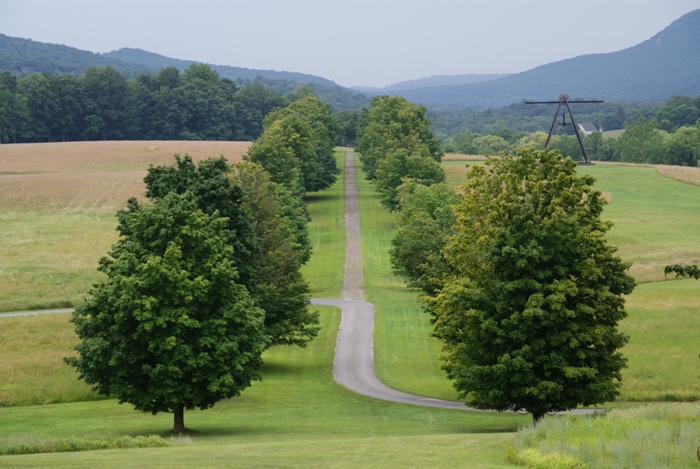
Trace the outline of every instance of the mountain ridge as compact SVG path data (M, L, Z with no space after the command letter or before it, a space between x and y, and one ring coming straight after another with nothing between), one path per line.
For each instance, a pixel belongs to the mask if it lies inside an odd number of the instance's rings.
M484 74L468 73L470 74L446 75L434 75L418 79L407 80L381 87L375 87L353 86L351 89L370 94L379 94L397 92L405 90L430 87L446 86L477 83L505 77L512 74Z
M253 81L258 77L288 80L303 84L311 83L326 86L340 86L331 80L321 77L304 73L272 70L253 69L224 65L208 64L212 70L217 71L222 78ZM155 66L159 68L174 66L182 71L192 64L205 64L199 61L173 58L136 48L123 48L107 53L99 54L100 56L118 60L123 62L140 64L146 66Z
M245 83L260 80L284 93L292 91L300 85L310 85L319 93L344 104L340 108L355 110L375 94L395 94L432 109L450 109L498 107L527 100L553 100L561 93L567 93L573 98L592 98L614 101L640 102L651 101L661 102L675 95L700 96L700 8L684 15L647 40L629 48L614 52L582 55L542 65L518 74L485 74L441 75L401 82L381 88L362 87L346 88L322 77L301 73L207 64L222 77ZM172 58L140 49L124 48L101 54L84 51L68 46L35 42L29 39L13 38L0 33L0 72L8 70L20 76L40 72L81 74L87 67L111 65L132 79L142 73L156 73L161 67L174 66L180 70L202 62Z
M539 100L556 99L559 93L568 93L573 98L596 98L611 101L630 101L635 102L654 101L661 102L675 95L687 95L694 96L700 94L700 9L686 14L649 39L629 48L617 52L583 55L539 66L527 71L494 80L473 84L407 90L400 94L407 99L424 104L428 107L487 107L500 106L524 100Z

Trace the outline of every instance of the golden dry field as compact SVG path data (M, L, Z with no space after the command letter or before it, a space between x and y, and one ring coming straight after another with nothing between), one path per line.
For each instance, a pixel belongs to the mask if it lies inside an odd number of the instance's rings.
M694 185L700 185L700 168L696 168L665 165L655 165L656 171L662 176L671 178L676 180Z
M249 147L248 142L132 141L87 142L0 145L0 311L5 311L75 305L99 276L96 270L99 258L105 255L117 238L115 214L130 197L144 198L145 186L143 180L150 165L172 164L174 154L189 154L196 161L210 157L224 156L231 162L239 162Z

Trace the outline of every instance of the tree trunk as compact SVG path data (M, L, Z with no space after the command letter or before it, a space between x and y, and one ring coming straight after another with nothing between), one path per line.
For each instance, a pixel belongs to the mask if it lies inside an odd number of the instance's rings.
M541 412L532 412L533 416L533 426L537 426L542 420L546 414L547 413Z
M173 431L176 433L181 433L185 432L184 419L184 404L178 404L174 412L174 426Z

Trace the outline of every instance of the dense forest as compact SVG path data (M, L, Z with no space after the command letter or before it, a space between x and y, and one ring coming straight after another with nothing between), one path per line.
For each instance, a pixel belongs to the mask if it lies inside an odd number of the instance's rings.
M171 58L139 49L125 48L103 54L99 54L63 45L45 43L0 34L0 72L8 71L20 79L32 74L48 72L54 75L68 74L78 77L84 75L88 69L95 67L103 68L109 66L115 69L130 79L134 79L143 74L156 74L163 68L173 67L182 73L192 65L202 65L201 62ZM330 105L332 109L358 110L369 103L369 99L364 95L342 87L327 79L303 73L268 70L261 70L209 64L210 68L218 73L221 79L228 78L240 86L256 83L264 84L269 88L283 95L293 93L302 87L311 87L319 98Z
M154 74L142 74L131 80L111 66L88 68L80 78L69 74L54 75L49 73L31 74L19 79L10 72L0 73L0 142L45 142L110 139L159 140L253 140L261 135L263 128L263 118L273 109L287 105L294 95L285 96L260 83L238 86L230 79L222 78L208 66L193 64L181 74L176 68L167 67Z
M69 74L34 73L20 78L8 71L0 73L0 143L48 142L88 140L255 140L262 135L264 118L271 112L307 95L316 95L314 87L298 87L283 94L260 82L240 85L204 64L191 64L183 73L174 67L166 67L153 74L143 73L132 80L111 66L90 68L80 77ZM590 104L570 102L578 123L592 123L596 128L605 130L626 129L642 134L642 156L635 153L627 143L632 137L605 140L599 132L586 136L586 145L591 158L595 160L697 165L700 143L696 122L700 119L700 97L675 96L662 104L617 102ZM554 117L555 105L532 105L524 101L500 108L430 111L421 106L445 152L484 154L513 153L518 146L542 147ZM335 144L352 146L356 143L359 124L368 111L366 107L362 111L338 110L332 114ZM572 126L557 125L552 147L576 159L580 158L580 149Z

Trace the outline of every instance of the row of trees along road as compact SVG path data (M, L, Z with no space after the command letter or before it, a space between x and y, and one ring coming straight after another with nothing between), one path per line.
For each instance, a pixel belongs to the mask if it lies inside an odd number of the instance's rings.
M433 335L442 341L442 366L462 398L477 408L499 410L528 410L536 422L549 412L606 402L615 399L626 362L620 351L628 338L618 330L618 322L626 316L623 296L631 293L636 283L627 273L629 265L623 262L603 237L612 225L600 219L605 202L599 191L593 190L593 177L577 175L575 162L556 151L519 148L516 157L489 158L484 166L473 166L458 193L439 181L429 186L408 177L396 189L396 227L389 256L395 273L404 277L408 286L424 290L423 305L433 315ZM392 143L403 126L388 119L368 133L363 133L360 142L368 135L392 136ZM378 180L380 163L371 153L360 156L375 166L375 176ZM416 127L408 127L402 138L409 140ZM374 105L389 99L381 97ZM366 122L374 115L370 110Z
M309 288L299 269L311 256L307 227L309 216L300 196L303 192L330 186L339 170L319 156L315 165L305 161L315 149L326 157L332 129L324 127L329 110L313 96L307 96L266 123L266 131L253 145L249 159L274 162L279 150L298 177L290 182L270 174L261 165L247 160L231 166L222 158L203 160L196 166L189 156L176 156L174 166L151 167L145 179L150 203L141 204L132 198L118 216L119 240L98 267L107 279L92 288L85 302L76 308L72 318L81 341L75 348L79 356L65 359L97 393L115 397L146 413L174 412L174 432L184 432L184 409L211 408L217 401L239 395L252 381L261 379L262 351L273 345L304 345L318 334L318 314L309 310ZM292 119L302 133L278 134L275 122ZM300 181L314 181L315 186L303 186ZM319 167L327 170L319 177ZM311 168L313 175L303 173Z
M399 96L380 96L372 98L370 107L360 119L358 132L359 140L357 147L362 167L367 179L372 181L383 205L392 211L399 208L399 197L397 189L404 181L409 179L427 186L445 181L445 174L439 163L443 155L440 144L431 131L425 108L414 104Z

